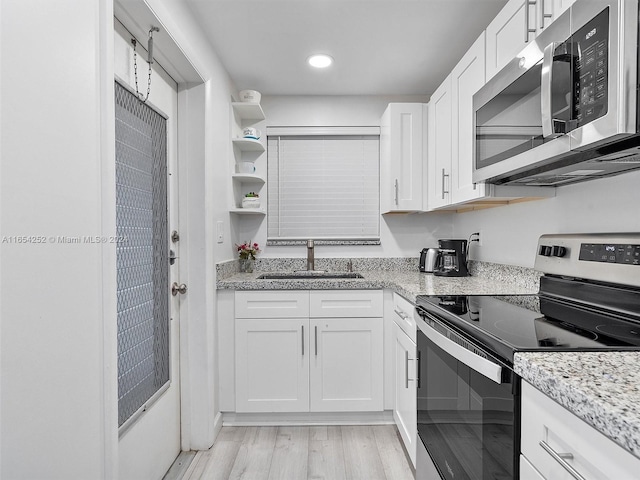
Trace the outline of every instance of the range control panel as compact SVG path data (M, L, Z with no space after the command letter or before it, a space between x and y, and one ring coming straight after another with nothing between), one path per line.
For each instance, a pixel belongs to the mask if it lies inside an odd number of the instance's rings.
M580 249L579 260L584 261L613 263L635 265L640 265L640 245L628 244L602 244L582 243Z
M558 234L542 235L539 240L535 257L535 269L543 273L599 281L631 286L640 287L640 232L638 233Z

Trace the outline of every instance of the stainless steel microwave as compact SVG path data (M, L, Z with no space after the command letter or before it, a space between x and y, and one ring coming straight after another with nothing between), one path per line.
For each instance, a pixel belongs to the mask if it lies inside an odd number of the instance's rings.
M556 186L619 173L640 168L640 155L638 75L639 57L638 41L639 35L638 0L579 0L561 15L481 89L473 97L475 138L473 181L498 184Z

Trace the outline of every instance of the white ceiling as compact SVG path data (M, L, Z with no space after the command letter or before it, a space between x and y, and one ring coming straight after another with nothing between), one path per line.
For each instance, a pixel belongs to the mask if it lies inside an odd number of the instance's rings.
M184 0L189 5L239 90L254 89L269 95L430 95L506 2L506 0ZM333 56L336 62L328 70L314 70L306 64L307 56L321 52Z

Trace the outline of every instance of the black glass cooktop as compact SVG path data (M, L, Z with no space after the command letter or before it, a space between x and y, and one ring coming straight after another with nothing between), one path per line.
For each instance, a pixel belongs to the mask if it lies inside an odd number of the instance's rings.
M587 303L577 303L560 298L552 298L541 295L475 296L418 296L418 309L462 332L512 364L514 351L558 350L563 351L640 349L640 320L627 312L594 306Z

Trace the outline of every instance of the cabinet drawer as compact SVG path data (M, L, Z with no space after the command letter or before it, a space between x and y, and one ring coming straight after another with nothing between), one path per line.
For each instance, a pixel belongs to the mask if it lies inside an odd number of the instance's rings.
M526 382L522 382L522 428L521 449L522 453L535 469L546 479L574 479L560 463L560 460L566 462L587 480L624 479L638 478L640 467L640 460L563 407ZM573 457L555 460L553 455L542 446L542 442L562 457L569 453Z
M410 302L398 294L394 292L393 297L393 307L394 313L393 317L394 321L415 344L416 342L416 324L415 315L417 315L415 306Z
M307 318L309 315L309 291L237 291L235 294L235 318Z
M383 317L383 292L380 290L350 290L330 291L310 291L310 316L318 318L355 317Z

